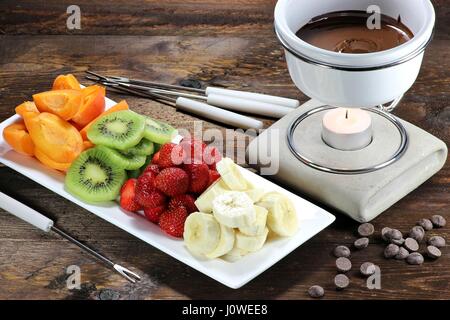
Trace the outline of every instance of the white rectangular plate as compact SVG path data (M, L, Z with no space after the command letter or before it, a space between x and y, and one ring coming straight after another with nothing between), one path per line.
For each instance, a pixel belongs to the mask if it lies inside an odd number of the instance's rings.
M246 169L241 168L243 174L252 183L269 191L278 191L289 196L296 208L300 224L300 228L296 235L290 238L281 238L268 241L260 251L248 255L236 262L228 262L221 259L207 260L200 260L192 256L185 247L182 240L172 238L161 231L158 226L151 223L139 216L124 211L114 202L104 203L100 205L93 205L85 203L69 194L64 188L64 175L58 171L47 168L34 158L21 155L12 150L0 134L0 161L7 166L20 173L96 215L142 240L180 261L229 287L236 289L244 285L266 270L333 222L335 218L332 214ZM19 115L14 115L0 124L0 133L2 133L4 128L19 119ZM113 106L116 102L106 98L106 108Z

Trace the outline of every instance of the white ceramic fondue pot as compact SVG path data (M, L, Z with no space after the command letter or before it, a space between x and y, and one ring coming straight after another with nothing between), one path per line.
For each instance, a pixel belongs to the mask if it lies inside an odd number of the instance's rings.
M287 63L290 74L296 86L303 92L310 97L332 106L343 107L372 107L387 103L400 97L410 88L417 78L421 65L425 49L432 37L435 21L435 14L433 6L429 0L322 0L318 1L306 0L278 0L275 11L275 30L279 40L285 49ZM366 11L370 5L376 5L380 8L382 13L394 18L401 16L401 21L415 34L412 39L401 45L391 49L378 52L361 54L338 53L316 47L303 41L296 36L296 32L313 18L330 12L348 10L357 10Z

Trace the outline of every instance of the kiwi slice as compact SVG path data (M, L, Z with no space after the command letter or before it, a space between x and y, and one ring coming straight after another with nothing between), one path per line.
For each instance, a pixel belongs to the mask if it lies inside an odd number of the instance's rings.
M144 136L151 141L158 144L163 144L169 142L178 134L177 130L168 124L147 117L145 121L145 125Z
M138 155L147 156L154 153L154 143L149 140L145 138L143 138L136 146L129 149L125 152Z
M115 200L119 194L122 186L126 178L126 173L124 169L117 165L111 160L110 156L99 147L95 147L81 153L79 157L74 161L69 169L65 178L65 185L67 190L74 195L86 202L99 202Z
M110 157L111 161L115 163L118 166L126 170L135 170L140 168L144 165L146 160L146 156L138 155L128 152L116 150L105 146L97 146Z
M135 146L140 142L143 137L146 124L145 123L145 118L135 112L128 110L120 111L109 114L102 117L91 126L87 133L88 139L96 145L102 145L121 150L126 150Z

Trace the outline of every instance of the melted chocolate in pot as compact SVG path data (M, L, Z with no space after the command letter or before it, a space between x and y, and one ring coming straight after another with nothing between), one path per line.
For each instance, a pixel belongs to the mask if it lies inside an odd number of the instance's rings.
M397 20L386 15L381 15L381 29L369 29L367 26L367 20L372 16L364 11L340 11L326 14L314 18L297 32L297 36L304 41L319 48L337 52L358 54L375 52L390 49L400 45L408 41L413 38L413 34L408 27L402 23L400 17Z

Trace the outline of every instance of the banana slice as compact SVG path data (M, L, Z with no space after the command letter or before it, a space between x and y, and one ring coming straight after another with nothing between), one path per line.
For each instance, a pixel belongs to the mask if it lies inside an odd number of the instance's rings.
M252 200L255 203L259 201L263 197L266 192L264 189L260 188L254 188L244 191Z
M199 210L201 212L208 213L212 213L212 202L217 196L225 193L229 191L230 191L224 182L220 177L218 180L214 182L211 186L200 195L195 202L195 204Z
M233 248L233 249L223 256L221 258L224 260L228 262L235 262L242 258L244 256L248 254L249 252L236 247L235 245Z
M255 236L249 236L239 232L236 233L236 247L246 251L253 252L257 251L262 248L267 238L267 237L269 230L266 226L262 234Z
M253 224L256 220L256 213L253 206L253 202L246 193L237 191L230 191L215 198L212 203L213 213L219 223L223 224L228 227L233 228L245 227Z
M216 164L216 168L221 177L225 183L228 187L230 189L234 191L243 191L248 189L248 183L240 171L239 166L234 163L230 158L224 158Z
M204 256L216 249L219 244L221 235L220 225L214 217L213 215L205 213L195 212L188 216L185 222L183 238L187 247L194 255Z
M252 224L244 227L239 228L239 231L244 234L250 236L256 236L261 234L265 231L268 212L266 208L258 206L254 206L255 211L256 215L256 219L255 223Z
M295 234L298 229L298 223L297 214L294 206L289 198L284 195L277 192L271 192L266 194L265 194L257 204L258 206L262 206L268 210L267 222L267 226L275 233L280 236L291 236Z
M210 253L206 254L206 258L212 259L217 258L226 254L233 249L234 244L235 240L235 233L234 229L225 226L221 224L220 227L221 232L220 235L220 240L218 246Z

